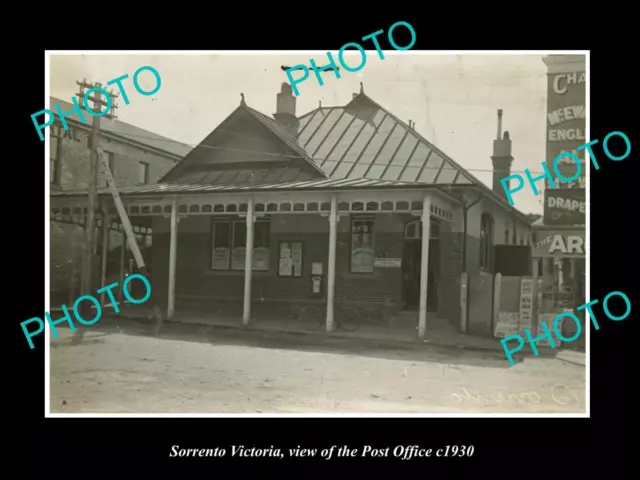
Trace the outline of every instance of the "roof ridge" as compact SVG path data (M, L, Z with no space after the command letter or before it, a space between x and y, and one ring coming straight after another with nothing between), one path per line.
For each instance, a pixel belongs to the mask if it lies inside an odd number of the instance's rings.
M105 119L101 127L105 134L118 136L129 141L135 142L141 145L161 151L173 156L184 158L193 148L191 145L137 126L131 123L125 122L116 118ZM78 124L83 125L87 128L91 128L94 117L88 113L87 109L80 105L81 111L89 116L89 120L82 122L75 112L66 119ZM71 108L75 106L71 103L49 94L50 107L55 104ZM161 144L156 144L159 142L164 142Z
M257 110L244 104L240 107L245 109L257 119L275 135L289 146L293 150L300 155L302 160L304 160L319 173L324 177L328 178L327 174L323 171L292 135L285 129L278 124L276 120Z
M414 129L410 127L403 121L387 109L367 95L366 93L362 92L356 97L350 103L363 96L394 119L396 121L400 123L416 135L420 140L425 142L427 146L443 157L443 160L451 162L456 167L468 178L472 179L472 183L482 188L493 198L511 209L515 212L521 215L526 215L520 211L503 199L495 192L465 168L454 160L448 155L428 140L422 135Z
M190 145L176 140L172 138L159 134L149 130L118 119L119 118L114 118L112 121L135 128L135 129L143 131L162 139L170 140L170 141L192 148ZM55 100L59 102L63 102L73 107L73 104L54 96L50 95L49 98ZM86 108L81 105L80 104L80 108L85 112L87 112ZM118 132L109 132L112 133L118 134ZM73 118L70 119L74 120Z
M394 120L402 125L411 132L413 133L431 149L440 155L444 161L450 162L461 171L461 173L468 177L471 177L472 183L483 184L475 176L468 172L466 168L459 164L448 155L427 139L421 134L386 108L374 100L365 93L364 92L358 95L363 96L394 119Z

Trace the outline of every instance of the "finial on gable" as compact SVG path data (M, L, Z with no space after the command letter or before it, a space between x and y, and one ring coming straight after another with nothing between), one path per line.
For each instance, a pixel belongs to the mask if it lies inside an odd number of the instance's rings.
M363 86L363 82L360 82L360 94L363 94L364 93Z
M242 92L241 94L241 105L246 105L245 98L244 94Z
M322 108L322 103L320 99L319 102L319 108L318 106L319 109Z

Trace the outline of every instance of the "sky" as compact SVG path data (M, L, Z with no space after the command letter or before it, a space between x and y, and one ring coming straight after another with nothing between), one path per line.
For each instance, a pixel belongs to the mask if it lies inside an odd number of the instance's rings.
M491 188L492 184L491 159L493 144L497 131L497 109L503 109L503 130L509 131L512 142L512 172L521 172L526 168L541 173L546 151L546 109L547 85L546 68L540 55L529 54L461 55L437 55L412 51L400 54L385 51L385 59L381 60L375 50L369 52L364 69L353 73L340 69L340 80L331 72L323 73L324 87L318 84L313 75L298 85L297 116L302 115L316 108L321 100L323 106L345 105L359 91L361 81L367 95L402 120L415 122L415 130ZM312 57L320 67L328 63L326 53L280 53L270 54L153 54L106 55L58 54L50 56L50 95L69 102L78 91L77 81L99 82L103 84L126 73L130 77L122 82L130 101L129 106L118 98L116 114L119 120L190 145L195 146L238 107L243 92L248 106L269 115L276 112L276 97L282 83L289 81L281 66L308 65ZM147 98L135 90L131 78L136 70L143 65L153 66L159 73L163 82L157 93ZM535 197L530 189L523 189L514 195L515 207L525 213L542 213L542 194ZM151 90L155 84L153 74L144 71L139 78L142 89ZM360 59L345 57L350 65L357 65Z

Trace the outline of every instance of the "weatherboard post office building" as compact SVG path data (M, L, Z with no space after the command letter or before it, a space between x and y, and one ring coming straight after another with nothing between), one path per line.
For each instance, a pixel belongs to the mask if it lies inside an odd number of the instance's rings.
M411 122L405 123L364 93L362 88L345 106L320 107L299 117L290 85L283 84L277 98L277 111L272 118L248 106L243 96L239 106L197 146L155 184L120 188L120 192L133 224L152 228L153 237L150 262L154 300L166 306L168 318L176 319L193 305L219 310L221 304L235 305L238 323L260 322L263 313L294 304L321 306L328 330L333 330L341 306L358 304L372 323L380 322L380 312L408 312L421 337L437 320L472 333L493 335L492 304L494 246L503 243L531 244L529 218L509 205L499 180L510 173L512 160L509 134L502 131L500 111L493 155L490 159L472 159L479 168L494 168L493 189L489 188L417 132ZM86 212L86 191L63 191L51 193L51 215L54 219ZM100 203L108 224L119 221L109 189L100 189ZM468 283L461 282L465 272Z

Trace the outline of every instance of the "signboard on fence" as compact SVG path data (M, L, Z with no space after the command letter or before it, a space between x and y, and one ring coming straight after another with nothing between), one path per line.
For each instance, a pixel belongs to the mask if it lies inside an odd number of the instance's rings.
M499 312L498 319L495 330L494 335L497 338L504 338L512 335L519 334L524 336L524 328L520 329L520 314L516 312Z
M538 315L538 326L537 335L539 336L545 332L542 326L543 321L550 331L555 343L555 347L558 348L561 343L559 339L555 336L554 331L554 321L558 313L546 313ZM537 346L550 346L550 344L546 338L545 338L536 343ZM562 333L563 320L561 320L557 326L557 330Z
M506 312L502 311L498 313L498 317L494 334L495 338L504 338L508 336L518 334L526 338L525 329L533 331L533 281L532 277L523 277L520 282L519 303L518 312Z

